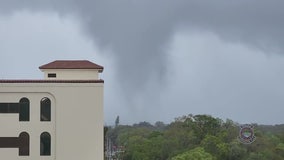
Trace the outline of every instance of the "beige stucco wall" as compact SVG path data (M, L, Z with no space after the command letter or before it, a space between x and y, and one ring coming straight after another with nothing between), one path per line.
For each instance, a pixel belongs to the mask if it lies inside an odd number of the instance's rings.
M10 148L0 148L0 154L2 159L21 160L76 160L80 159L85 160L103 160L103 83L0 83L0 102L17 102L23 97L27 97L30 101L30 122L19 122L18 118L18 114L0 114L0 129L1 127L0 137L17 137L21 131L25 131L29 133L30 137L30 156L18 156L18 149ZM52 118L51 122L40 122L40 100L44 97L49 97L52 103ZM52 151L51 156L40 156L40 151L39 147L40 141L40 134L45 131L48 131L51 135Z
M66 80L70 79L81 80L90 80L99 79L99 71L95 69L42 69L42 70L44 73L44 78L47 79L62 79ZM48 73L56 73L56 78L50 78L48 77Z

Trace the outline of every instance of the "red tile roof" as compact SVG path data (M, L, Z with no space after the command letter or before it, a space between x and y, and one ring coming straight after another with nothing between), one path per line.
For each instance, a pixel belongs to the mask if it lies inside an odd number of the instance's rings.
M5 80L1 79L3 80L0 79L0 83L104 83L104 80Z
M40 66L39 69L98 69L100 73L101 72L103 71L103 67L99 65L94 63L87 60L57 60L50 63Z

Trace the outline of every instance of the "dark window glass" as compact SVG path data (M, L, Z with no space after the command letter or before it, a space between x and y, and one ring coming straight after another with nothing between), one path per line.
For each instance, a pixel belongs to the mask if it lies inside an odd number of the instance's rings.
M51 137L49 133L47 132L43 132L40 137L40 155L42 156L46 156L51 155Z
M19 113L19 103L0 103L0 113Z
M41 121L51 121L51 102L49 98L45 97L41 99L41 105L40 103L41 107L41 118L40 116Z
M29 154L29 134L26 132L21 132L19 136L20 137L0 137L0 148L18 148L19 154L19 156L28 156Z
M56 74L54 73L49 73L48 76L50 78L56 78Z
M30 113L30 103L28 99L26 98L22 98L19 103L19 121L29 121Z
M19 147L18 145L19 149L19 156L28 156L29 154L29 134L27 132L23 132L21 133L20 134L18 139Z

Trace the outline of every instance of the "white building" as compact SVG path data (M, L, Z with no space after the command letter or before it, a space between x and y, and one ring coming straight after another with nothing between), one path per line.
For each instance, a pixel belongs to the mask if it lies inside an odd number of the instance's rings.
M103 91L104 81L99 78L99 73L103 72L103 67L89 61L83 60L78 61L55 61L39 67L44 73L44 79L36 80L0 80L0 151L1 159L6 160L103 160Z

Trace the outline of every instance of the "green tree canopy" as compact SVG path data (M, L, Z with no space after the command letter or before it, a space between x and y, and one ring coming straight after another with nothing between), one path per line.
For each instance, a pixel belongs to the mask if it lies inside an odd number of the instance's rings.
M171 160L214 160L215 158L209 153L204 150L204 148L200 147L196 147L198 148L195 148L186 152L180 154L172 158Z

